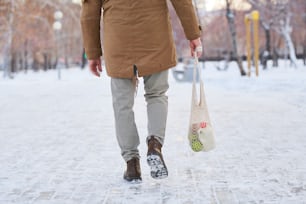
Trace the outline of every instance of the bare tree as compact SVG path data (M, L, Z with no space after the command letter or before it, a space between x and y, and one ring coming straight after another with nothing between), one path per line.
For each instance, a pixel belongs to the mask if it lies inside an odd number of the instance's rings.
M30 65L35 70L42 68L46 70L56 66L55 51L58 42L60 50L59 54L64 61L67 67L73 62L78 61L80 64L82 53L82 46L79 19L80 11L80 5L71 3L71 1L55 0L0 0L0 60L3 60L4 76L11 76L9 73L23 69L27 70ZM55 32L53 29L54 17L54 13L58 10L64 13L64 18L62 22L62 29L58 41L56 41Z
M3 61L4 66L3 77L12 77L11 72L12 69L13 71L13 65L12 60L13 62L12 53L12 44L14 32L13 27L14 29L14 21L15 11L17 4L17 0L3 0L0 4L0 9L2 14L0 18L3 23L0 24L1 25L0 30L2 30L4 34L4 36L0 36L4 39L6 39L6 44L2 43L3 49L2 51L4 56Z
M292 63L296 68L297 64L297 60L295 51L295 47L291 36L292 30L291 19L293 15L290 5L294 4L298 4L301 6L298 2L293 1L275 0L267 0L263 1L259 0L247 0L252 6L254 8L260 11L261 15L261 19L260 20L261 24L265 31L266 37L266 50L271 52L270 47L270 30L272 29L283 38L286 44L285 51L289 49L289 55ZM275 55L275 45L273 49Z
M235 16L232 10L231 11L231 6L232 0L226 0L226 16L228 23L229 28L232 40L232 44L233 48L232 47L233 56L237 63L238 67L240 71L241 76L245 76L246 74L246 72L244 70L242 63L242 61L238 54L237 41L237 36L235 22Z

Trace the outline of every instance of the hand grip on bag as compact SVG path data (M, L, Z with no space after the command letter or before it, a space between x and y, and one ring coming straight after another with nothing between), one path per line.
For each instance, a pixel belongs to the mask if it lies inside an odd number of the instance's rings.
M202 55L203 49L202 45L198 46L197 46L194 51L193 55L195 59L197 59Z
M195 52L203 52L203 47L202 46L198 46L195 48Z

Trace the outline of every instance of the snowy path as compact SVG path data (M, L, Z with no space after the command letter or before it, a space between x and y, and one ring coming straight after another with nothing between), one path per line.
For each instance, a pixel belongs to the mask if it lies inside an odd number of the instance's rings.
M271 69L259 72L261 77L241 78L234 67L227 72L218 72L213 68L204 69L207 100L216 133L217 149L208 153L193 153L188 146L186 135L189 114L191 83L177 83L170 77L169 104L169 112L167 136L163 150L165 159L169 170L169 178L159 181L151 179L145 159L146 113L142 87L140 85L135 107L135 113L141 140L140 150L143 183L133 185L123 182L122 176L125 165L121 158L114 134L112 105L108 78L94 79L87 71L73 70L63 70L63 81L56 81L56 72L20 74L13 80L0 80L0 204L16 203L93 204L133 203L214 204L223 203L227 204L238 203L301 204L306 202L306 67L300 66L297 70L290 68Z

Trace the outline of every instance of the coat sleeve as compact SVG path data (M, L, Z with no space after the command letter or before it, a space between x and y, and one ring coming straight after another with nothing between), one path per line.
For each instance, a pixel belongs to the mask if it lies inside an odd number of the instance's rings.
M193 40L199 38L201 35L201 28L196 17L194 8L192 2L192 0L171 0L171 2L180 20L184 30L185 35L188 40Z
M101 8L102 10L102 0L82 0L81 17L81 24L83 39L84 46L86 54L89 60L90 59L96 59L102 56L102 52L100 34Z

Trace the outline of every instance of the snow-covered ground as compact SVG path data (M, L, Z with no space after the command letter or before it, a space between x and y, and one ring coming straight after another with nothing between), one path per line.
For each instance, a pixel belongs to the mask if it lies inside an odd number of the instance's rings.
M0 79L0 204L18 203L22 204L31 203L73 204L124 203L164 203L233 204L238 203L301 204L306 202L306 68L301 62L297 69L288 67L270 68L265 71L260 70L259 77L240 77L237 67L232 63L228 71L217 71L214 67L214 63L207 63L203 73L207 100L216 135L217 149L207 153L193 153L188 145L187 136L191 91L191 83L176 83L170 73L169 114L166 140L163 149L164 157L169 169L169 176L166 180L157 181L150 178L145 156L146 152L145 138L146 130L145 102L143 96L143 87L141 82L135 104L135 113L141 140L140 151L143 180L141 184L126 184L122 178L125 164L120 154L115 137L111 97L108 77L94 78L87 70L71 69L62 71L62 80L58 82L56 71L22 74L18 74L14 80Z

